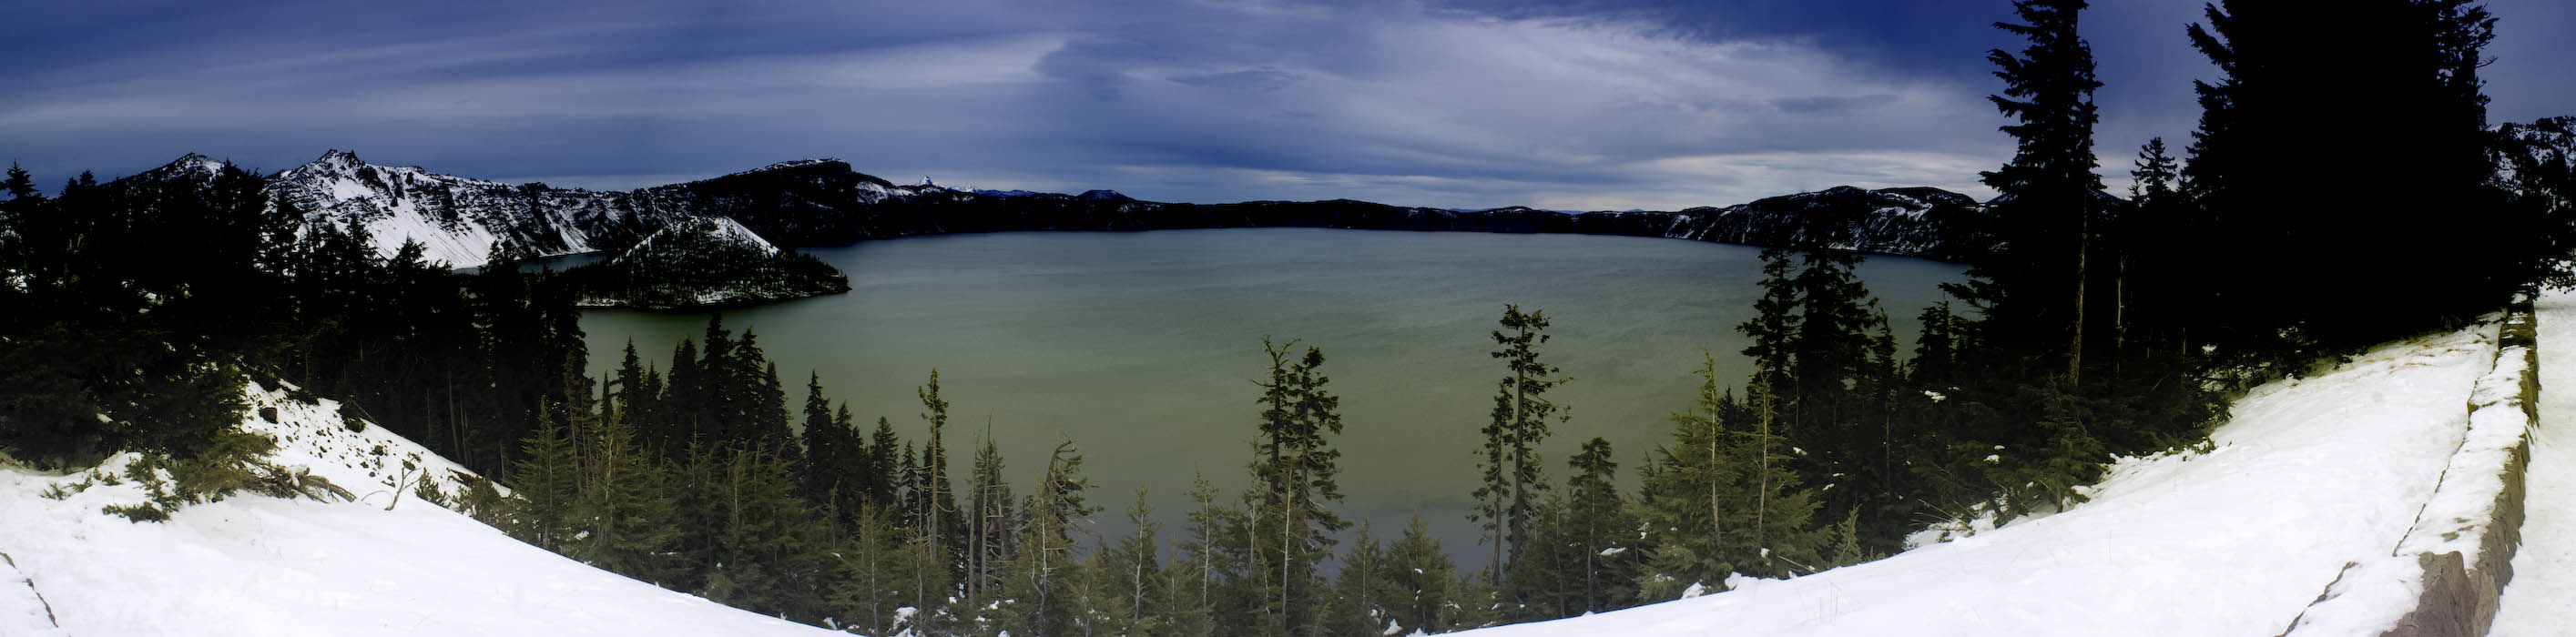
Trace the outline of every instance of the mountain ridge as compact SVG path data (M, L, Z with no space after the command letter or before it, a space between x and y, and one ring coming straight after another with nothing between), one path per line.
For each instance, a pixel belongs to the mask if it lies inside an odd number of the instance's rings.
M1821 232L1827 245L1866 252L1950 261L1969 259L1992 248L1991 234L1982 231L1985 206L1967 196L1931 187L1865 189L1849 186L1776 196L1728 206L1699 206L1676 211L1550 211L1518 206L1471 211L1393 205L1349 199L1201 204L1140 201L1107 189L1077 194L958 190L928 183L906 186L867 174L836 158L804 158L694 181L619 191L556 188L540 183L514 184L431 172L424 167L369 164L352 151L332 149L312 162L266 175L267 187L313 222L366 225L386 256L408 239L427 245L429 258L457 267L481 266L489 261L597 252L614 254L679 221L699 217L728 217L766 242L785 246L841 244L873 239L967 232L1072 230L1091 231L1264 227L1590 234L1659 237L1765 246L1804 241ZM129 178L211 175L223 163L192 152L167 165Z

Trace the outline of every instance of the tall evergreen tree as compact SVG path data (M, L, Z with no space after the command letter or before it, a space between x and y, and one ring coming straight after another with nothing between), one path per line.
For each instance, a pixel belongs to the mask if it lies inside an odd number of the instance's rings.
M1000 593L999 585L1005 577L1006 562L1011 559L1017 524L1013 509L1013 497L1003 475L1003 462L988 425L983 442L974 456L965 501L967 508L964 523L966 530L964 576L965 599L980 603Z
M1013 634L1045 636L1074 634L1072 629L1084 609L1070 603L1079 582L1075 572L1082 566L1074 557L1073 525L1099 509L1087 504L1085 494L1092 485L1081 473L1082 458L1069 440L1060 442L1050 457L1046 470L1034 486L1025 508L1026 522L1014 561L1009 596L1014 602L1006 627Z
M1483 483L1473 495L1479 503L1470 518L1483 520L1494 550L1489 582L1498 585L1508 561L1518 558L1538 506L1538 493L1546 489L1538 447L1550 433L1551 421L1562 422L1567 417L1557 412L1559 406L1546 398L1547 391L1568 380L1555 375L1561 370L1540 360L1538 347L1551 337L1544 332L1550 323L1541 310L1524 314L1517 305L1507 304L1500 322L1503 329L1490 333L1499 349L1490 355L1505 362L1507 373L1500 379L1491 420L1484 430L1485 439L1480 467Z
M2006 232L2003 249L1990 260L1973 265L1971 276L1992 282L1992 286L1953 286L1952 292L1984 310L1994 346L2011 347L2016 355L2042 367L2053 364L2068 385L2079 385L2083 366L2093 229L2089 224L2101 202L2091 138L2099 116L2091 97L2099 86L2089 45L2078 35L2079 14L2088 4L2083 0L2017 0L2013 6L2022 24L1998 22L1995 26L2029 41L2019 56L1999 49L1987 53L2006 89L1989 100L2016 122L2000 128L2018 141L2016 155L2000 169L1981 173L1982 181L2000 193L1993 206Z
M511 534L522 540L550 551L560 551L574 534L571 524L572 508L580 496L576 486L580 478L576 464L576 441L548 410L540 409L537 428L522 443L522 451L508 478L515 485L513 493L522 503Z
M1413 517L1397 540L1388 547L1386 576L1395 597L1389 601L1391 629L1412 633L1434 634L1452 630L1456 625L1459 581L1455 565L1436 537L1431 536L1419 515Z
M937 370L933 369L925 385L916 390L925 410L921 416L928 426L929 434L917 465L911 516L931 556L947 572L942 581L954 581L961 576L959 556L964 529L949 476L947 455L943 440L943 432L948 419L949 402L941 397Z
M1264 406L1255 462L1250 467L1257 483L1258 499L1251 502L1263 558L1254 562L1266 566L1260 585L1269 591L1261 606L1265 630L1291 635L1304 633L1322 600L1322 583L1314 571L1335 542L1333 535L1348 524L1326 506L1343 498L1337 483L1339 451L1331 447L1329 437L1342 431L1337 398L1324 388L1330 380L1319 371L1325 360L1318 347L1306 347L1302 355L1291 357L1296 343L1275 344L1265 338L1264 347L1269 360L1268 379L1254 382L1264 390L1256 402Z
M2194 334L2238 362L2287 366L2493 310L2533 275L2525 246L2503 250L2488 238L2549 231L2518 218L2488 183L2494 168L2480 148L2488 135L2480 69L2484 47L2493 37L2494 16L2469 0L2355 0L2323 12L2290 4L2224 0L2205 8L2206 21L2189 27L2191 41L2221 72L2217 81L2196 83L2203 111L2183 174L2184 188L2217 231L2200 254L2214 262L2210 271L2234 275L2193 279L2225 313L2198 313ZM2372 183L2369 196L2327 203L2316 198L2316 188L2327 183ZM2364 220L2416 218L2431 210L2443 210L2443 223L2410 225L2403 234ZM2245 276L2249 273L2303 272L2307 277ZM2369 161L2316 161L2320 158L2365 158ZM2350 108L2363 95L2372 108Z
M612 412L595 430L589 441L591 464L586 488L571 508L571 520L580 530L564 549L565 555L597 567L653 583L666 581L680 565L669 558L680 535L675 523L675 502L666 492L664 472L656 459L638 444L632 425Z

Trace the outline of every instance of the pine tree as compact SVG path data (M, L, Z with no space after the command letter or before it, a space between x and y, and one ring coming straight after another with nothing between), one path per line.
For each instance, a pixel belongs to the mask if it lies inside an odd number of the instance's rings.
M942 398L939 391L938 372L933 369L926 384L916 390L925 410L921 415L930 430L916 469L918 475L914 480L914 510L911 515L930 553L943 569L950 570L942 581L953 581L961 576L958 555L962 548L959 541L964 535L963 521L959 519L954 490L947 471L948 462L942 434L948 419L949 402Z
M541 409L536 430L522 442L521 455L508 478L515 485L513 494L521 500L517 523L508 529L515 537L549 551L560 551L575 532L570 523L572 506L579 499L575 441L548 410Z
M847 468L849 450L845 449L845 433L836 427L829 401L824 395L817 371L809 371L809 381L803 408L802 435L804 455L799 465L799 494L810 502L840 506L850 506L842 497L856 487L840 473Z
M965 599L979 607L998 593L1006 562L1010 559L1016 534L1012 494L1003 477L1003 462L988 425L983 442L974 456L966 499L967 513L964 520L966 531L964 578Z
M1082 457L1068 440L1058 443L1025 508L1027 522L1015 556L1007 596L1014 601L1005 626L1011 633L1042 637L1073 634L1071 629L1084 609L1071 603L1082 564L1074 558L1073 525L1099 509L1088 505L1083 494L1093 485L1081 474Z
M2479 148L2488 135L2479 68L2493 32L2494 16L2466 0L2356 0L2323 12L2293 5L2228 0L2206 7L2206 22L2190 26L2190 40L2221 71L2220 81L2195 84L2204 112L2183 172L2184 189L2216 232L2198 252L2214 263L2198 274L2309 271L2322 262L2338 266L2288 285L2269 277L2183 278L2206 286L2202 296L2229 313L2193 317L2195 338L2244 363L2291 369L2320 354L2335 354L2493 310L2536 273L2527 268L2530 244L2502 250L2492 237L2548 230L2519 223L2488 182L2494 168ZM2317 205L2314 188L2326 183L2371 183L2371 196L2331 206ZM2382 225L2351 220L2410 218L2427 210L2448 210L2439 224L2417 224L2396 238ZM2371 109L2349 108L2355 93L2368 94ZM2354 250L2372 252L2378 258L2350 259Z
M867 486L867 500L879 506L894 506L897 494L903 487L903 476L910 474L909 470L897 465L909 462L910 448L897 449L898 439L887 417L880 416L868 447L868 453L862 474ZM836 421L848 421L848 407L845 401L836 415ZM898 460L900 453L904 459Z
M1106 603L1100 608L1107 619L1105 633L1135 637L1160 634L1171 621L1167 616L1164 572L1159 555L1161 524L1154 518L1145 487L1138 487L1135 500L1125 510L1132 531L1096 552L1092 570L1101 586L1101 594L1096 596Z
M665 582L679 565L668 559L680 534L674 524L675 502L665 491L665 474L651 455L637 444L632 425L612 412L594 431L588 456L593 458L587 485L572 508L570 517L583 533L564 546L565 555L593 566L650 582Z
M1995 26L2030 42L2019 56L1997 49L1987 55L2006 87L2003 95L1989 97L2002 113L2018 122L2000 127L2018 141L2016 156L2000 169L1981 173L1982 181L1999 192L1995 213L2012 232L2004 237L2007 246L1992 260L1974 265L1970 275L1993 281L1996 288L1959 287L1954 292L1983 308L1998 335L2008 335L2024 355L2057 363L2069 385L2079 385L2084 359L2088 266L2093 249L2088 221L2095 215L2101 185L2092 148L2092 129L2099 118L2091 94L2099 87L2089 46L2078 34L2078 16L2087 4L2084 0L2021 0L2014 3L2017 15L2027 24L1999 23Z
M1332 534L1349 525L1325 505L1342 499L1336 480L1339 451L1331 448L1328 437L1342 432L1337 398L1324 388L1329 381L1319 370L1325 359L1318 348L1307 347L1302 356L1291 358L1295 343L1276 344L1265 338L1264 348L1269 360L1268 379L1254 382L1265 390L1256 403L1264 405L1255 462L1250 467L1257 486L1249 505L1257 528L1248 530L1262 537L1258 570L1269 598L1262 601L1263 630L1284 635L1302 634L1318 609L1323 586L1315 571L1335 541Z
M1391 605L1398 597L1388 576L1389 560L1386 548L1374 537L1368 524L1363 520L1344 560L1334 592L1334 602L1323 629L1328 637L1383 637L1389 633L1387 624Z
M1547 391L1567 380L1551 377L1561 370L1540 360L1537 348L1551 337L1543 332L1550 325L1542 310L1523 314L1517 305L1507 305L1500 323L1503 328L1490 335L1499 348L1491 357L1505 361L1507 372L1500 380L1491 422L1485 427L1484 457L1480 466L1484 482L1473 495L1479 503L1471 519L1483 520L1494 549L1490 583L1499 585L1501 573L1510 560L1517 559L1536 511L1538 493L1546 489L1538 456L1539 446L1549 434L1552 419L1561 423L1567 417L1557 413L1558 406L1545 398Z
M1454 563L1435 537L1431 536L1419 515L1411 519L1397 541L1388 547L1386 578L1395 596L1389 601L1389 620L1396 629L1411 633L1440 633L1455 629L1457 612L1453 605L1461 601L1456 590L1461 584Z
M1569 614L1615 610L1634 598L1635 552L1630 549L1639 523L1628 514L1629 505L1619 493L1616 482L1617 463L1613 459L1609 441L1597 437L1587 442L1568 463L1573 471L1568 484L1567 518L1572 545L1580 562L1579 578L1569 575L1567 584L1577 592L1574 605L1565 610Z
M1214 634L1217 626L1217 607L1224 597L1219 582L1240 572L1222 546L1232 521L1239 513L1216 503L1219 491L1200 473L1194 472L1192 488L1186 493L1193 507L1185 516L1184 534L1176 540L1176 557L1170 570L1179 578L1173 594L1181 599L1180 612L1176 613L1173 634L1201 636Z
M898 629L894 624L896 610L911 602L903 565L905 533L895 525L889 510L880 506L868 506L858 513L839 543L841 548L835 552L839 560L840 574L830 582L828 601L838 624L864 634L895 634Z

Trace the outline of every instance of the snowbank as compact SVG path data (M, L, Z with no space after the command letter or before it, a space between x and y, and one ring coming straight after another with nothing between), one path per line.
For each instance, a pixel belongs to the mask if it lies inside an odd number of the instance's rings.
M16 572L0 569L0 635L350 636L355 635L823 635L836 633L753 614L585 566L513 539L462 515L419 500L394 480L424 473L450 493L470 472L370 423L352 431L333 402L300 403L281 392L250 388L252 408L244 427L278 437L277 464L306 466L363 500L331 503L246 495L180 510L167 523L135 523L99 512L104 505L140 503L145 497L136 483L95 478L118 473L134 456L118 456L95 471L67 475L0 467L0 552L12 557ZM40 589L55 618L29 621L20 591ZM49 488L91 482L59 500L44 496Z
M2501 637L2533 637L2570 634L2570 617L2576 617L2576 293L2554 292L2543 295L2537 304L2541 417L2532 430L2533 443L2525 496L2526 514L2518 533L2523 543L2510 562L2511 579L2501 594L2491 634Z
M2411 529L2390 554L2358 560L2348 566L2292 628L2291 635L2485 635L2494 617L2503 585L2512 578L2511 563L2523 517L2524 474L2530 455L2530 436L2537 405L2535 319L2527 306L2513 312L2502 326L2502 347L2490 372L2478 379L2468 403L2469 431Z
M1874 562L1785 581L1762 581L1732 591L1597 615L1478 631L1478 637L1581 635L2278 635L2351 560L2387 555L2406 536L2466 434L2472 386L2496 361L2497 325L2487 324L2458 332L2383 346L2321 377L2268 384L2234 404L2231 421L2213 432L2214 451L2118 460L2087 505Z

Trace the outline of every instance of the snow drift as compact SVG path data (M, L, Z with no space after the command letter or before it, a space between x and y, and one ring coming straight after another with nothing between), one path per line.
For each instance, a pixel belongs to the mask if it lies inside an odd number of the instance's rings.
M2085 505L1873 562L1790 580L1751 581L1731 591L1604 614L1476 631L1478 637L1562 635L2275 635L2282 634L2350 560L2387 555L2407 533L2465 436L2472 386L2495 362L2497 327L2491 323L2462 331L2383 346L2321 377L2277 381L2235 403L2232 420L2213 432L2211 451L2119 459Z
M589 567L508 537L493 528L415 497L412 490L422 475L450 494L472 473L373 424L345 419L333 401L299 402L280 391L252 387L245 429L270 434L280 445L273 458L280 466L299 465L349 491L358 501L329 503L245 495L179 510L167 523L136 523L100 512L103 505L140 503L144 492L131 480L112 484L97 477L120 473L133 455L114 457L97 470L64 475L0 466L0 549L16 566L0 568L0 635L148 635L339 636L387 634L458 635L819 635L835 633L742 611ZM87 482L92 484L59 500L44 496L48 490Z

